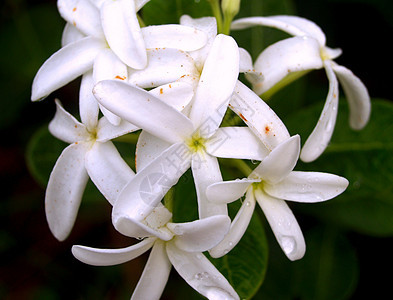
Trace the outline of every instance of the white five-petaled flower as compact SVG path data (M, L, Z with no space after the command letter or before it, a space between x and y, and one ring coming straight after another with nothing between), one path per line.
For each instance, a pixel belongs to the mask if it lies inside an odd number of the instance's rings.
M369 119L371 109L370 98L366 88L359 78L346 68L336 64L333 60L341 54L341 49L332 49L326 46L326 37L320 28L313 22L300 17L290 16L272 16L270 17L250 17L237 20L232 23L232 29L242 29L257 25L273 27L286 32L294 36L271 45L260 54L254 65L254 72L250 72L249 78L257 94L262 94L280 85L286 81L290 81L310 70L315 69L325 68L329 83L329 92L322 112L319 121L303 147L300 157L305 162L312 161L319 157L326 148L332 136L337 115L338 105L338 78L343 88L350 107L350 125L353 129L360 130L366 125ZM254 75L259 72L262 76Z
M215 205L206 200L205 191L207 186L222 179L216 156L227 157L246 158L250 155L259 160L266 155L266 151L255 135L245 127L241 128L228 128L218 129L236 83L238 74L238 48L233 38L223 35L217 35L205 63L192 103L189 118L143 90L118 81L101 81L94 89L94 93L100 103L111 111L143 129L138 145L137 158L137 174L126 186L120 194L114 206L112 217L114 225L118 231L129 236L133 235L133 227L122 221L132 218L142 221L156 207L170 187L174 185L185 171L191 166L197 191L199 212L201 218L219 214L227 215L227 209L226 204ZM122 100L116 102L112 101L112 97Z
M32 96L33 101L41 99L78 77L93 69L94 83L107 79L128 80L129 67L133 69L144 69L148 63L147 49L165 48L174 48L186 51L199 49L206 44L206 35L202 32L188 26L172 25L151 26L140 28L137 18L136 13L147 1L124 0L113 1L109 0L101 1L81 0L77 1L59 0L58 5L60 13L67 22L63 35L63 47L49 58L41 67L37 73L33 83ZM120 118L102 108L104 114L112 124L116 125L120 124ZM155 58L149 57L149 64Z
M284 200L309 203L320 202L333 198L343 192L348 185L348 181L344 178L336 175L316 172L305 172L293 171L300 153L300 137L296 135L283 142L274 149L246 179L215 183L208 187L206 192L209 200L216 203L227 203L237 200L246 193L246 198L232 223L230 230L224 239L209 252L214 257L223 256L237 244L246 230L251 218L257 201L264 213L280 246L290 260L296 260L303 257L305 250L305 242L300 228L292 212Z
M173 215L164 207L159 205L143 223L129 218L129 224L138 229L148 238L129 247L120 249L101 249L82 246L73 246L72 253L76 258L85 263L98 266L106 266L120 264L131 260L151 249L149 257L140 279L130 299L159 299L166 285L172 265L183 279L193 288L208 299L239 299L239 297L227 280L202 253L214 247L224 236L228 231L230 224L230 219L226 216L212 216L204 219L186 223L176 223L168 222Z
M73 226L87 180L90 178L109 202L113 204L121 190L134 175L134 173L123 160L110 140L117 137L139 129L134 125L122 120L118 126L114 126L104 117L98 120L99 109L98 104L91 91L93 79L91 71L83 77L81 85L79 103L82 123L77 120L62 107L56 100L57 108L55 116L49 125L50 132L56 137L63 141L71 143L62 153L55 164L48 183L45 200L46 204L46 213L50 229L57 239L63 240L67 237ZM154 95L174 107L180 109L190 101L193 95L193 90L186 84L174 84L170 86L166 85L152 90L148 93Z

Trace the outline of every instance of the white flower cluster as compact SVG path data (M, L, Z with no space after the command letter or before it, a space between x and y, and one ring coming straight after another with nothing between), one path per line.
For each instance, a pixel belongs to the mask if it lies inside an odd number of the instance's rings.
M117 231L124 235L142 240L131 246L116 250L74 246L71 251L77 259L92 265L113 265L128 261L151 249L145 269L133 294L133 299L159 299L166 284L172 265L190 286L208 299L239 299L237 293L203 253L208 250L212 257L223 257L239 242L247 228L257 202L262 209L281 247L290 260L300 259L305 253L305 242L299 226L285 200L311 203L328 200L343 192L349 183L345 178L326 173L293 171L299 157L305 161L313 161L324 151L332 135L338 108L338 78L344 89L351 109L350 125L358 130L367 123L370 112L370 101L366 88L349 70L332 62L342 51L325 47L325 36L316 24L302 18L290 16L255 17L235 20L230 27L235 30L257 25L275 27L294 36L267 47L253 63L247 51L239 47L232 37L217 33L216 19L212 17L194 19L186 15L182 16L179 24L140 27L137 12L150 0L58 0L58 10L67 23L63 34L62 47L44 63L35 77L32 90L32 101L39 100L82 75L79 102L80 121L67 112L58 101L56 115L49 125L50 132L56 137L70 144L59 157L50 176L45 197L45 208L50 229L57 239L65 240L72 228L89 177L113 207L112 222ZM281 120L258 95L265 93L309 70L324 67L330 83L326 103L316 127L301 151L299 135L291 136ZM199 219L189 223L173 223L170 205L161 202L166 194L190 167L196 187ZM218 161L219 157L262 161L246 178L223 182ZM132 170L122 158L111 140L115 138L141 129L135 154L136 170ZM219 127L228 108L244 120L243 126ZM245 201L232 221L228 216L227 205L245 195ZM252 85L253 91L238 79L239 72L243 72Z

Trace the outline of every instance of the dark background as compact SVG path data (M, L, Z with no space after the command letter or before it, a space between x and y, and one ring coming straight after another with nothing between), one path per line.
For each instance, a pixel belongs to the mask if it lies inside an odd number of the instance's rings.
M53 101L30 103L30 92L32 80L39 67L51 54L59 49L61 34L64 22L58 14L55 1L6 0L1 2L0 37L0 94L0 176L1 184L0 215L0 249L1 253L0 274L0 298L5 299L128 299L142 271L146 256L120 267L96 268L84 265L72 257L70 249L73 244L80 243L87 245L105 247L127 246L129 240L115 233L110 224L110 205L98 201L82 206L76 225L70 237L64 242L58 242L51 234L47 226L44 211L44 199L45 187L34 180L28 170L25 160L26 148L31 137L37 129L47 124L53 116L55 109ZM371 96L377 98L392 99L391 82L393 66L391 57L392 49L390 45L393 31L393 3L388 0L380 1L296 0L298 15L315 21L323 28L328 38L328 46L343 48L343 54L336 61L352 70L367 86ZM359 263L359 277L357 287L350 299L371 296L374 300L391 294L392 237L372 237L350 232L349 238L356 251ZM50 98L78 99L78 80L52 94ZM169 283L164 297L172 299L172 289L188 289L183 287L174 287L175 283Z

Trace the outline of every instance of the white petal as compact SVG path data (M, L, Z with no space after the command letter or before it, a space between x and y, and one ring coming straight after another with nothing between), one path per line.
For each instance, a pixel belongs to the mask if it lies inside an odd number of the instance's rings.
M90 132L94 132L96 129L98 121L99 109L98 103L94 96L92 92L94 85L93 76L93 72L91 71L83 74L79 93L79 111L82 122Z
M173 242L180 249L187 252L203 252L212 248L220 242L229 229L231 221L228 216L221 215L217 215L187 223L168 223L167 226L175 235Z
M194 94L193 86L188 83L184 82L175 82L160 86L148 92L152 94L177 110L182 111L189 103L191 101Z
M258 137L247 127L220 127L217 131L211 138L207 140L205 146L208 153L217 157L227 158L248 159L257 160L261 161L269 154L269 150L264 145Z
M333 69L337 76L339 81L342 86L349 105L350 111L350 125L353 129L358 130L362 129L367 123L370 117L371 110L371 106L370 97L368 93L367 89L360 79L353 74L350 70L342 66L333 65Z
M80 31L86 35L95 37L103 39L103 34L100 17L99 10L88 0L58 0L57 3L59 12L64 19L69 23L76 27Z
M303 146L300 157L302 161L306 162L310 162L316 159L321 155L328 145L333 134L334 129L336 121L338 106L338 82L336 77L333 71L329 61L325 61L325 65L326 73L328 77L329 81L329 92L323 109L317 124Z
M161 203L158 207L154 208L152 212L143 220L139 221L128 217L129 216L121 216L115 220L114 227L121 233L127 236L136 238L140 239L146 237L156 237L161 240L166 241L170 241L173 237L173 233L165 226L172 217L172 215Z
M147 131L152 134L169 142L177 142L182 141L186 138L190 137L194 130L193 126L190 120L182 114L170 106L155 97L146 91L117 80L100 81L95 87L93 91L98 101L105 107L123 119Z
M180 24L183 25L193 27L206 33L207 37L207 42L205 46L201 49L189 53L194 60L196 65L199 70L202 70L207 56L209 52L215 38L217 34L217 25L215 17L205 17L194 19L187 15L183 15L180 19Z
M239 19L232 22L231 29L244 29L256 25L260 25L275 28L283 31L295 36L309 36L318 40L321 46L325 46L326 38L320 27L313 22L304 18L299 17L295 16L281 15L265 17L251 17Z
M266 48L258 57L254 65L255 72L260 72L263 76L263 78L253 82L253 90L259 95L267 91L288 76L293 76L293 73L323 68L323 64L320 53L320 47L316 39L308 37L292 37L275 43Z
M198 86L195 95L190 115L190 118L193 122L195 127L200 127L200 132L201 136L207 138L211 136L219 126L226 111L229 100L238 78L239 70L239 51L235 40L231 37L223 35L218 35L215 39L204 65ZM206 131L206 126L210 129Z
M238 179L236 180L219 182L209 185L206 190L206 193L208 200L214 203L230 203L239 199L243 196L252 183L261 181L261 180L244 178L245 179Z
M140 129L136 126L126 121L122 120L121 120L119 124L115 126L111 122L110 123L106 117L102 117L99 121L97 128L97 141L100 142L105 142L113 139L120 136L139 130Z
M90 134L87 131L85 125L81 123L74 117L63 108L59 100L57 99L55 100L56 106L56 113L54 117L49 124L49 130L52 135L61 140L68 143L72 143L80 141L84 141L90 138Z
M150 134L147 132L142 130L139 136L138 141L136 147L136 155L135 161L137 173L138 172L143 169L156 159L161 153L171 146L171 144Z
M272 151L258 166L252 173L249 177L252 178L259 178L271 184L275 184L279 182L289 175L295 166L297 162L299 156L300 148L300 139L299 135L296 135L283 142L275 148Z
M188 26L173 24L167 25L149 26L142 28L142 32L144 40L145 40L146 48L173 48L185 51L190 51L197 50L201 48L206 45L207 40L207 36L204 32Z
M51 56L41 67L38 71L34 79L32 89L32 101L40 100L59 88L67 84L92 68L94 59L100 50L105 47L104 43L96 38L86 37L62 48Z
M247 50L243 48L239 48L239 72L248 72L253 70L253 65L252 58L248 51Z
M167 254L172 264L181 277L193 288L202 295L211 299L239 299L239 297L226 279L214 266L202 253L188 253L177 248L174 242L168 242L166 246L167 250Z
M281 248L290 260L297 260L303 257L305 252L305 243L303 235L298 223L289 207L283 200L271 197L257 188L254 192L258 203L261 207Z
M209 251L209 253L213 258L217 258L221 257L225 255L235 247L241 239L246 231L252 217L255 207L255 203L254 193L251 188L247 193L246 198L231 224L230 230L221 242L216 246Z
M227 206L225 203L218 203L210 202L207 197L206 192L206 188L210 185L217 182L221 182L222 178L217 158L210 155L204 152L193 153L191 165L193 176L195 184L198 202L198 210L200 219L216 215L228 215Z
M127 164L120 155L115 146L110 142L102 143L96 142L93 146L87 153L85 159L85 166L90 177L99 190L112 205L114 204L120 192L129 181L133 178L135 174L131 168Z
M281 120L276 114L264 101L245 85L239 81L238 81L231 100L228 106L237 114L238 114L253 132L269 150L271 150L283 141L289 138L289 132Z
M199 75L192 59L188 54L180 50L167 48L163 49L158 48L158 49L147 49L148 61L148 65L143 70L130 70L129 79L129 83L144 88L150 88L166 84L171 83L183 77L189 77L198 79Z
M167 256L166 251L165 243L157 240L154 244L143 272L139 281L135 289L131 298L136 300L143 299L155 300L155 299L159 300L166 285L170 272L172 265Z
M124 263L133 259L141 255L150 249L153 245L156 239L157 238L148 238L131 246L125 248L117 249L104 249L75 245L72 248L72 253L76 258L82 262L90 265L99 266L109 266Z
M141 69L145 67L147 63L146 49L142 34L136 14L134 1L130 0L118 0L116 1L106 1L100 8L102 24L106 39L110 47L121 60L127 65L136 69Z
M79 40L85 37L85 35L81 32L74 26L69 23L66 23L65 27L62 34L61 45L63 47L69 44Z
M190 154L187 154L188 149L183 143L177 143L167 149L150 164L138 172L134 178L127 184L120 194L114 206L112 214L112 220L116 227L118 217L126 217L140 221L146 218L149 214L157 205L171 187L176 184L181 175L190 167Z
M73 227L80 204L81 200L88 178L84 163L84 159L88 145L84 143L75 143L64 149L57 161L51 173L46 190L45 201L45 211L50 230L57 239L61 241L67 237Z
M342 193L348 186L348 180L342 177L333 174L313 172L299 172L293 171L283 180L274 186L267 183L264 186L264 191L270 195L277 198L299 202L305 202L309 203L325 201L333 198Z

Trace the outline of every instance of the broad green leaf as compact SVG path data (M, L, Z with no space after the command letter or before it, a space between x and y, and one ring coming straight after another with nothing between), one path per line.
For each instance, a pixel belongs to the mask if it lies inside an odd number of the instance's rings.
M269 261L269 268L264 283L254 299L260 299L271 300L275 299L286 300L294 299L309 300L319 300L332 299L339 300L348 299L353 292L357 284L359 268L355 250L346 238L333 228L328 227L322 228L317 227L305 232L305 238L307 247L305 256L301 260L293 262L289 261L278 247L276 241L269 239L271 250L271 257Z
M350 184L347 190L337 198L323 203L310 205L311 204L295 206L303 211L361 233L379 236L391 236L393 232L393 143L392 139L393 133L393 102L375 99L372 102L372 115L369 123L363 130L354 131L349 128L347 103L342 100L339 108L336 126L332 140L324 154L314 162L307 164L298 162L297 170L308 170L333 173L347 178ZM290 129L291 134L299 133L304 141L316 123L321 110L321 104L303 110L296 113L285 122Z

